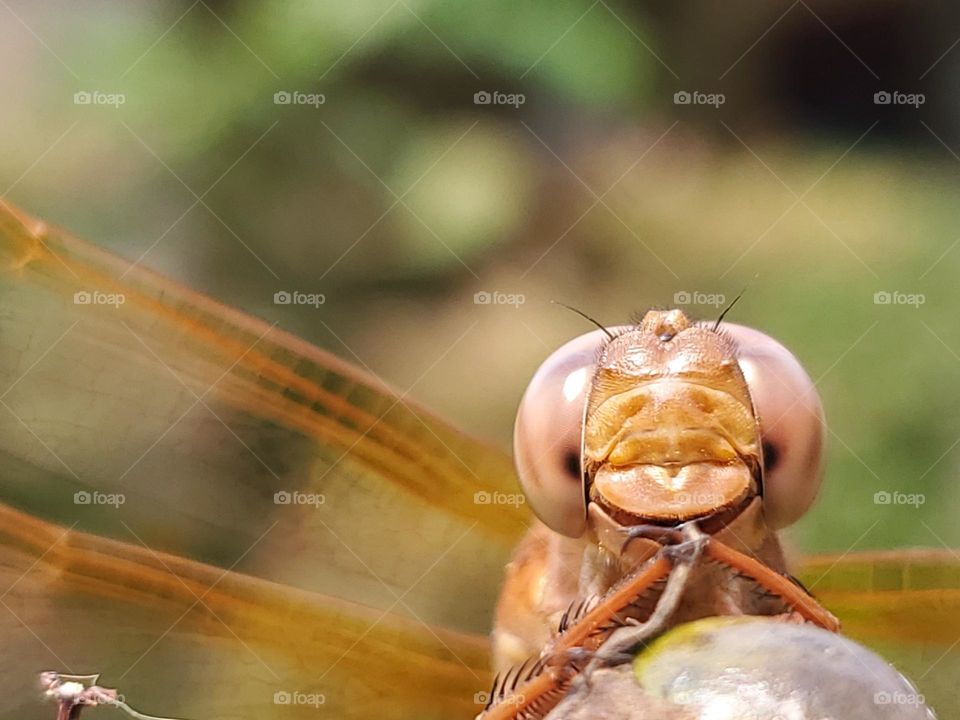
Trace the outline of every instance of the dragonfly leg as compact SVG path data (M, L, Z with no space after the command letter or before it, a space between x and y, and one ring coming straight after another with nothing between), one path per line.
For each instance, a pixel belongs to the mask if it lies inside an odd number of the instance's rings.
M603 665L617 664L632 657L632 652L637 646L661 632L681 601L690 573L702 555L710 539L692 522L682 528L684 540L678 544L663 548L661 553L672 567L663 593L649 618L644 622L616 629L597 651L583 673L584 679L588 683L591 672Z
M641 525L626 529L627 537L623 544L624 549L635 538L650 538L665 545L664 554L690 552L684 548L689 546L690 538L700 538L708 557L753 580L765 591L778 597L790 608L790 612L807 621L832 631L839 631L839 623L835 617L823 608L801 584L792 578L781 574L755 559L724 544L712 536L705 535L694 521L675 529L646 525Z
M477 717L483 720L515 720L519 718L542 718L564 694L583 663L594 656L594 651L583 645L592 642L593 636L609 625L623 609L656 584L671 575L674 566L665 553L666 547L614 588L597 604L555 638L543 651L533 673L518 683L516 675L507 689L495 685L491 695L495 700Z
M643 524L623 528L622 532L626 535L621 550L621 555L624 553L631 541L638 539L649 539L665 546L676 545L682 542L684 538L681 530L677 528Z
M807 621L834 632L840 631L839 621L813 598L807 590L787 577L779 573L755 559L711 538L706 545L705 553L708 558L722 564L754 581L764 590L780 598L787 607Z

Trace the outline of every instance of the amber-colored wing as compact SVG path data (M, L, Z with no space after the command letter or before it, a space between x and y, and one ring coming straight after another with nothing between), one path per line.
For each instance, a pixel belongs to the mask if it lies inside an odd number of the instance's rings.
M526 525L525 507L495 502L500 494L517 492L508 459L441 422L367 374L267 324L230 309L3 206L0 215L0 501L54 523L346 601L411 619L429 637L425 624L470 632L487 630L502 569L512 546ZM84 671L103 669L110 652L129 652L120 636L113 645L82 653ZM368 645L360 643L344 660L361 688ZM77 648L52 636L44 665L56 669L56 657ZM68 595L64 574L50 574L44 581L50 598ZM131 610L149 594L117 595ZM337 630L304 628L304 637ZM237 643L226 660L239 658L243 647ZM18 668L30 674L44 667Z
M0 695L0 715L7 717L55 717L55 707L41 708L37 670L51 668L76 674L101 672L103 685L116 685L128 704L144 713L193 718L317 718L318 710L334 718L469 718L477 711L473 694L486 684L487 650L484 638L438 630L427 631L417 622L168 555L54 526L9 508L0 508L0 581L4 590L0 604L0 625L3 649L0 665L5 690Z
M960 553L947 550L909 550L885 552L853 553L835 557L825 556L805 559L799 577L822 603L841 620L843 633L872 648L893 663L916 684L930 705L944 713L957 707L960 697L957 681L960 676Z

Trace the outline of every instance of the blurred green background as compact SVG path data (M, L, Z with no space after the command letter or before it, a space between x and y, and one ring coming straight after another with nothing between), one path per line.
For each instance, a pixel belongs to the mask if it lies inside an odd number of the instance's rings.
M944 6L915 8L903 2L684 3L681 8L616 0L554 2L165 2L37 3L9 0L0 7L1 154L4 197L51 222L364 364L393 385L476 434L508 447L515 408L529 376L552 349L589 327L548 301L562 300L614 325L649 307L702 299L683 307L699 318L718 314L713 297L749 290L728 319L763 329L792 347L818 382L829 420L829 466L822 500L794 534L797 546L813 551L905 546L959 546L957 467L960 460L960 369L958 183L960 135L955 81L960 71L960 10ZM320 307L274 304L278 291L324 294ZM925 494L922 506L874 503L877 491ZM481 292L522 296L522 304L477 304Z

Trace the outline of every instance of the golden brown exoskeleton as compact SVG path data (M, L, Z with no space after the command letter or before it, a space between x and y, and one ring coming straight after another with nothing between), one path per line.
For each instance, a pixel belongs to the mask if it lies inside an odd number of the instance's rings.
M821 475L822 409L812 383L795 358L783 346L762 333L745 327L696 325L680 310L651 310L636 327L619 328L607 336L599 330L568 343L545 362L534 377L519 410L515 435L516 464L529 501L541 521L522 541L509 567L497 611L494 635L494 661L499 672L551 646L564 613L578 600L597 598L656 555L663 545L649 536L627 540L627 528L642 525L672 529L691 521L731 558L726 562L715 553L694 568L670 624L712 615L748 614L769 615L798 610L799 615L829 627L835 621L786 578L786 562L775 532L800 517L814 499ZM649 608L639 608L636 615L650 614Z

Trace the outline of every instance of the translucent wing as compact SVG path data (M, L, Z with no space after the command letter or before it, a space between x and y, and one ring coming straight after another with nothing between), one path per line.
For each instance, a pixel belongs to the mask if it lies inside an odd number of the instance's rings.
M506 553L523 527L523 514L513 506L476 503L474 495L515 488L508 460L452 430L369 376L275 328L231 310L38 223L7 213L0 216L0 381L4 410L0 415L0 448L9 477L2 498L56 520L133 540L132 531L144 544L222 565L240 561L238 569L379 607L389 607L404 593L401 609L471 630L484 627ZM77 491L125 494L125 503L118 512L108 505L74 503ZM96 304L94 294L122 298L122 304Z
M0 581L4 590L0 618L4 649L0 663L5 688L0 695L0 713L5 717L55 717L55 707L42 709L36 671L47 667L75 674L101 672L103 685L116 685L128 704L142 712L192 718L317 718L319 709L337 718L436 718L469 717L477 711L473 694L486 683L487 652L484 638L437 630L426 631L420 623L176 557L50 525L18 511L0 506Z
M799 577L826 607L836 614L843 624L843 633L874 649L915 682L934 708L954 708L960 698L956 682L960 674L960 554L947 550L915 550L847 554L835 557L815 557L806 559Z
M419 630L397 635L405 641L430 632L423 623L471 633L488 629L502 567L527 521L524 508L489 501L516 488L508 459L447 426L367 374L283 332L129 264L3 205L0 216L0 500L51 522L260 578L260 588L275 582L358 604L335 612L340 624L360 605L410 619ZM56 572L39 577L45 586L28 597L51 597L47 621L59 617L62 597L72 597L67 579L101 594L103 578L86 579ZM127 591L140 583L136 572L116 581L116 597L132 614L151 594ZM99 653L84 652L86 670L102 670L128 644L119 636ZM370 646L364 639L343 660L360 688ZM114 614L110 606L88 598L83 606L105 620ZM261 617L276 607L257 598L248 611ZM235 647L217 662L242 662ZM305 638L338 630L304 628ZM95 551L106 571L111 550ZM207 646L208 635L193 638L197 651ZM71 622L84 613L70 606ZM57 669L53 653L43 665Z

